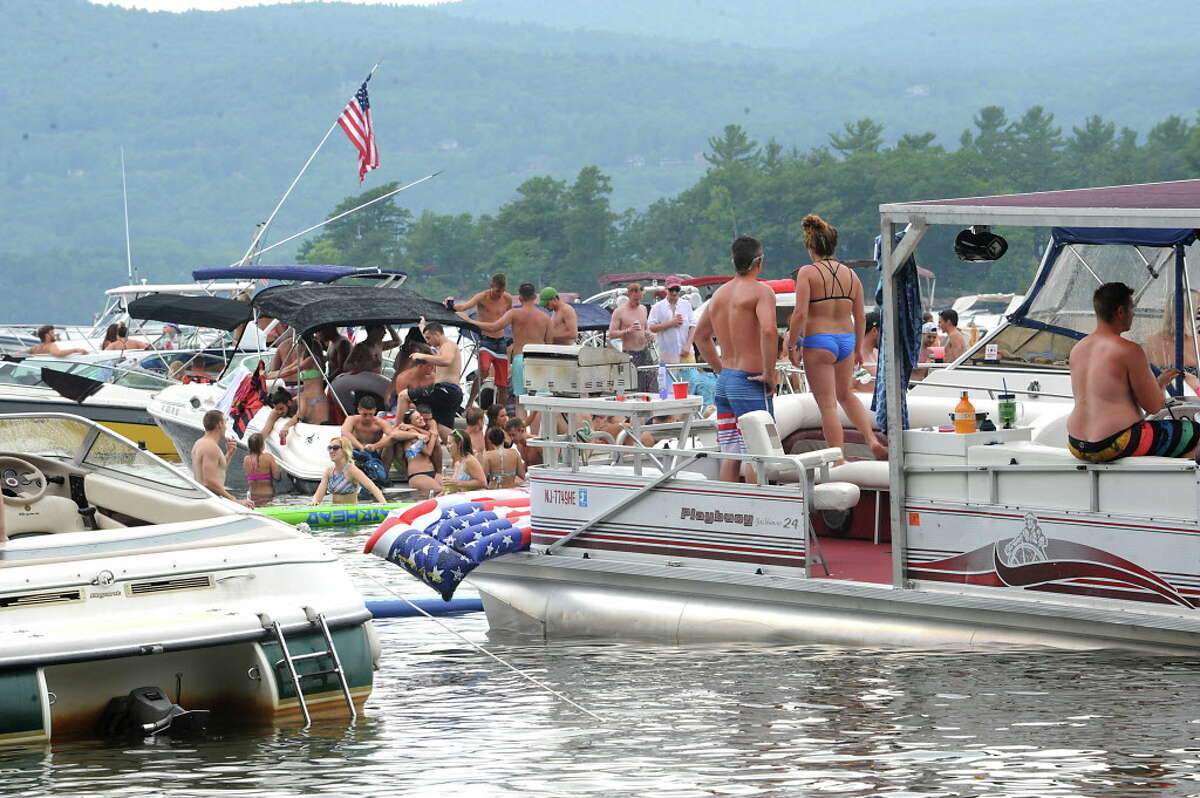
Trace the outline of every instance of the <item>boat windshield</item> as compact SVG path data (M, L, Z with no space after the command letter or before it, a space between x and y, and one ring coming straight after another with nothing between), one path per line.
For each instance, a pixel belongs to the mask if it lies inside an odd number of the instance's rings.
M254 352L234 356L217 384L222 387L227 388L234 382L235 378L239 380L254 370L261 359L269 368L273 352L262 353Z
M80 454L84 444L94 427L80 420L55 417L22 417L0 417L0 451L18 456L23 453L65 460L75 460Z
M43 416L0 416L0 451L13 456L31 455L78 463L119 479L135 478L203 497L203 493L193 481L164 462L96 425L82 419L55 415Z
M164 462L148 455L144 452L124 441L102 431L89 448L83 459L84 464L118 477L130 476L177 489L196 492L197 496L202 495L196 488L193 482Z
M1021 318L1014 322L1002 325L996 334L984 340L968 354L966 363L979 366L1020 368L1037 367L1068 369L1068 357L1075 343L1096 328L1091 296L1101 283L1122 281L1134 289L1136 306L1133 326L1126 337L1144 347L1153 365L1169 365L1173 361L1174 299L1174 249L1125 245L1068 244L1058 258L1053 269ZM1196 332L1192 321L1200 307L1200 245L1192 244L1186 251L1186 272L1192 291L1186 295L1188 304L1184 312L1187 332Z
M30 358L18 363L0 364L0 383L36 386L44 386L41 375L43 367L111 384L142 390L158 390L172 384L171 380L159 374L116 361L98 362L83 362L53 358Z

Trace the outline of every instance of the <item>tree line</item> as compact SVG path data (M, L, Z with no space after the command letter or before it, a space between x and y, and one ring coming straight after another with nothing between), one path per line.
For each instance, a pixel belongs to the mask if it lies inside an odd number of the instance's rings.
M491 215L412 213L388 200L334 223L300 249L302 262L400 268L411 272L411 286L428 295L461 294L482 288L491 272L505 271L513 282L527 281L590 294L603 273L642 271L686 272L695 275L728 273L728 245L737 235L754 235L765 243L767 275L783 276L807 261L799 222L806 213L818 213L839 228L841 258L869 258L879 228L878 207L880 203L1182 179L1200 174L1200 124L1173 114L1152 127L1145 137L1094 114L1065 132L1042 106L1033 106L1014 119L999 106L982 107L952 150L940 144L932 132L907 133L886 145L884 125L869 117L848 123L829 136L828 144L807 150L787 149L772 139L760 145L735 123L707 141L707 171L694 186L641 210L616 211L610 206L611 180L596 165L583 168L572 182L539 175L520 183L513 198ZM949 246L955 231L935 230L919 250L923 264L938 273L940 297L984 290L1025 290L1047 238L1044 230L1009 230L1010 253L993 265L959 264ZM395 188L392 183L344 200L333 212L346 210Z

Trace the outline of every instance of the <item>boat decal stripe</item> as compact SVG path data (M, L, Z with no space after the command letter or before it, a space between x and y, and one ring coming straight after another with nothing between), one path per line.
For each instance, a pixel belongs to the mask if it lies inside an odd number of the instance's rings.
M626 528L649 531L663 537L688 541L745 543L749 533L726 533L715 530L700 530L687 528L673 529L665 529L660 525L638 524L621 521L602 523L593 528L604 530L611 534L622 534ZM764 544L778 545L785 549L802 548L804 543L802 539L791 536L776 535L754 532L754 538ZM573 519L537 517L538 527L563 532L570 532L579 525L579 521Z
M767 554L749 554L736 551L712 551L696 547L682 547L675 545L661 545L647 542L643 544L633 543L628 541L610 542L606 536L598 535L594 539L590 538L577 547L604 550L609 550L630 553L733 561L764 565L779 565L791 567L804 567L804 556L774 556ZM540 532L533 530L535 542L542 543L552 542L557 536L545 535L543 540L537 540Z
M1094 526L1112 529L1123 529L1157 531L1191 534L1200 534L1200 528L1192 528L1137 524L1125 522L1114 523L1077 517L1067 518L1038 515L1038 521L1042 523L1061 523ZM939 514L961 515L991 518L1023 519L1024 513L1006 513L960 509L937 506L910 505L906 505L906 511Z
M670 545L680 549L697 548L708 550L714 550L761 554L772 556L786 555L788 553L777 550L757 548L748 546L720 545L692 542L682 542L659 538L647 537L637 537L630 535L617 535L589 532L579 538L575 538L572 542L577 543L581 541L602 540L633 543L642 543L650 545ZM536 536L543 536L554 539L562 537L564 533L537 528L531 531Z
M774 501L802 503L804 499L798 493L791 495L752 493L737 491L715 490L710 487L712 481L699 481L681 480L685 482L696 482L704 485L703 493L707 497L734 497L749 498L759 501ZM567 479L559 477L550 478L538 477L531 487L531 493L538 488L551 484L581 485L634 491L643 488L640 484L623 485L606 482L587 480ZM693 495L697 493L699 485L692 487L674 487L666 485L654 488L654 492L673 492Z

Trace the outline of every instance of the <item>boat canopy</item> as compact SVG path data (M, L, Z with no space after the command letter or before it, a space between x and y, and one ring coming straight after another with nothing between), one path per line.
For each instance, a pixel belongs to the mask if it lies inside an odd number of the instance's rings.
M1011 322L976 345L989 365L1020 353L1020 347L1005 351L1012 344L1044 351L1049 362L1065 367L1070 347L1096 325L1091 300L1097 285L1120 280L1133 288L1137 309L1130 338L1146 346L1152 365L1154 342L1169 350L1169 366L1184 367L1184 346L1196 346L1193 323L1200 287L1195 270L1200 255L1193 231L1200 227L1200 179L1170 182L887 204L880 205L883 333L879 348L881 360L876 399L894 433L889 436L889 474L894 585L906 585L910 533L920 534L921 512L911 512L904 438L904 404L910 376L900 367L906 343L899 324L906 298L907 262L932 226L1041 228L1050 232L1050 241L1026 301L1009 316ZM1071 463L1071 468L1087 470L1084 463ZM1009 513L1020 510L1020 504L1005 507ZM1175 381L1175 391L1183 389L1181 379ZM1146 512L1156 512L1148 502Z
M320 286L291 284L270 287L256 294L251 304L260 315L272 317L286 323L303 336L325 326L362 326L395 324L404 325L417 324L421 318L444 325L477 330L475 324L462 318L442 305L404 288L382 291L369 286L339 285Z
M250 320L253 310L250 303L216 296L184 296L169 294L153 294L133 300L129 304L128 311L131 318L230 331Z
M1068 367L1068 356L1074 343L1090 333L1095 325L1092 296L1100 283L1122 282L1134 289L1137 312L1128 338L1148 348L1157 367L1165 368L1175 361L1173 354L1155 352L1157 339L1183 342L1172 331L1185 326L1185 319L1194 319L1200 303L1200 250L1195 229L1099 228L1055 227L1050 230L1050 241L1028 295L1006 317L1009 324L991 341L995 346L990 355L980 349L970 360L972 364ZM1174 297L1178 294L1187 298L1176 315Z
M298 282L329 283L349 277L407 278L407 273L399 270L388 270L371 267L358 267L331 265L297 264L295 265L252 265L236 267L210 268L194 270L192 275L195 280L244 279L259 279Z

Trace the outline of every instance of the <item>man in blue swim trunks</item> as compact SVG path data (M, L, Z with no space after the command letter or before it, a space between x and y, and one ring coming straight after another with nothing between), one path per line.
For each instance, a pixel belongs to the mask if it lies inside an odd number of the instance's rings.
M730 246L736 275L731 281L721 286L709 301L695 332L695 343L704 358L718 375L716 399L719 447L722 452L747 453L737 421L740 416L756 410L766 410L773 413L772 398L774 392L777 339L775 294L771 288L757 279L763 267L763 248L758 239L742 235ZM721 460L720 479L734 483L739 480L740 462L731 460ZM714 335L720 350L719 355L713 340Z

